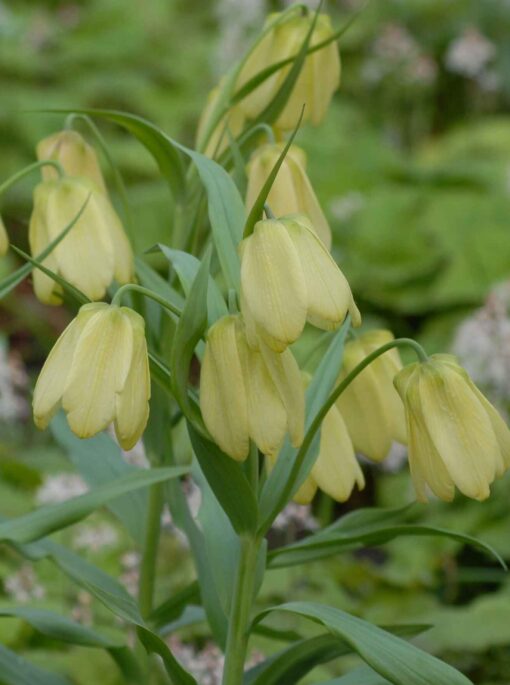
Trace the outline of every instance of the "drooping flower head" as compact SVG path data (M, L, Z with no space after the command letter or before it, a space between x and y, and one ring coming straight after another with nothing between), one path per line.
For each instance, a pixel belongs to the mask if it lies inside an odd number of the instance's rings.
M431 356L427 362L417 362L406 367L395 377L395 385L404 403L408 430L410 470L418 500L427 502L427 487L440 499L452 501L456 486L465 496L482 501L490 495L490 484L510 467L510 431L498 412L478 389L453 355L437 354Z
M232 136L236 137L242 132L245 121L245 116L241 109L237 106L233 106L230 110L223 115L211 134L207 142L204 150L204 154L212 158L217 157L229 147L229 139L226 130L228 128ZM216 87L209 93L206 104L200 117L197 130L197 143L201 142L207 128L210 124L210 120L221 90L221 81L220 85Z
M244 324L241 315L227 315L218 320L208 332L200 379L200 406L205 424L214 440L226 454L239 461L247 459L250 438L264 454L274 454L280 449L287 431L293 444L298 446L303 439L304 423L304 394L299 369L290 349L279 355L262 343L257 351L248 346Z
M124 449L131 449L142 435L148 419L150 391L150 381L144 319L130 308L102 303L93 303L82 306L76 317L57 340L42 369L35 387L33 400L34 420L39 429L45 429L60 406L64 409L71 430L80 438L88 438L103 430L113 421L118 441Z
M59 162L67 175L87 178L94 183L99 190L106 194L106 188L95 150L85 140L77 131L65 130L53 134L39 142L36 148L37 160L51 160ZM59 177L56 169L48 165L41 168L43 180L53 180Z
M32 255L36 256L54 240L85 206L80 216L70 231L43 262L45 266L63 277L93 300L99 300L104 297L107 288L114 279L123 284L133 280L133 256L130 244L119 218L108 199L93 182L83 177L65 177L60 179L45 181L37 185L34 191L34 205L29 228L29 241ZM38 298L46 304L59 304L61 300L61 288L54 280L36 268L33 274L35 292Z
M275 351L281 351L300 337L306 321L324 330L332 330L340 326L349 312L355 326L360 324L360 315L353 298L348 282L324 245L316 235L308 218L303 215L291 215L277 220L264 220L257 223L252 234L241 243L241 310L246 321L252 346L256 346L255 334L259 336Z
M275 126L283 130L294 130L304 105L304 121L317 125L323 120L333 95L340 83L340 60L336 41L332 41L322 48L308 54L287 103L275 122ZM249 56L240 74L238 81L239 89L259 73L279 62L296 56L305 40L314 17L311 13L301 14L296 13L277 22L279 14L273 14L268 17L265 28L274 24ZM240 101L239 106L249 118L254 118L262 112L273 99L281 87L293 64L289 64L274 73ZM310 43L310 47L317 45L332 37L333 33L330 18L322 13L317 19Z
M406 444L407 437L403 403L393 385L394 376L401 370L402 365L398 351L393 348L374 360L351 382L337 400L337 404L345 420L356 450L376 462L382 461L387 455L394 440ZM343 359L340 381L347 375L372 352L395 338L389 330L375 330L366 332L346 344Z
M267 198L267 202L275 216L282 216L290 214L301 213L308 217L314 230L327 248L331 248L331 230L306 173L306 153L296 145L291 145L280 168ZM277 161L283 149L284 144L268 144L257 149L251 157L248 167L248 182L246 200L248 212L255 202L266 180Z

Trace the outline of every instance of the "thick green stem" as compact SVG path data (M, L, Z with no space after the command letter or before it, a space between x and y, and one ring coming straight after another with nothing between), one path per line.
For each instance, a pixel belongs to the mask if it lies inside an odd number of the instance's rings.
M241 544L239 562L232 600L229 623L225 656L225 662L222 685L242 685L249 633L249 621L254 595L254 588L259 544L258 539L250 536L242 536L240 540Z
M152 611L156 571L157 555L159 543L161 523L161 517L164 498L163 484L156 484L151 487L149 493L149 503L147 515L147 521L144 548L140 570L139 593L139 601L140 611L143 618L147 618Z
M60 177L64 177L65 172L61 164L55 160L40 160L42 161L34 162L13 175L2 184L0 186L0 195L26 176L38 169L44 166L53 166L57 171Z
M126 284L118 289L112 299L112 305L120 306L120 303L124 294L130 291L139 293L155 301L178 317L182 314L182 310L150 290L141 286L134 284Z

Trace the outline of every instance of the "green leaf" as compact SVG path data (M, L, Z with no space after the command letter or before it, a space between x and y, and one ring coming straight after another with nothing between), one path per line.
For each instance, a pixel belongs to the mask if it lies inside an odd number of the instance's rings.
M200 590L198 582L195 580L178 592L174 592L170 598L153 610L149 618L150 622L157 630L168 624L177 620L182 614L189 604L197 604L200 600Z
M302 456L301 463L296 459L299 451L291 446L290 441L286 439L275 466L261 491L260 504L261 531L266 532L278 514L297 491L306 478L317 457L320 437L319 430L307 454ZM305 430L309 429L313 421L330 394L335 385L341 368L345 339L350 326L350 316L334 336L306 391L306 407Z
M162 658L164 666L171 679L172 685L199 685L192 675L185 671L172 654L165 642L154 633L140 626L137 631L140 640L146 649L148 653L156 653Z
M210 251L208 251L194 279L177 325L171 353L170 366L174 396L185 415L201 424L201 418L194 406L190 403L188 395L188 382L190 366L197 344L207 328L207 295L209 279L210 259Z
M28 607L0 607L0 617L17 617L27 622L36 630L46 636L59 641L90 647L107 648L114 648L122 646L124 641L119 639L115 640L95 631L95 630L48 610Z
M8 276L0 282L0 299L4 298L10 292L30 274L33 268L33 264L29 263L24 265ZM76 223L87 206L90 196L89 195L75 217L71 220L57 237L47 245L48 246L36 256L37 262L42 262L55 248L65 237Z
M106 433L99 434L89 439L83 440L76 437L70 429L63 413L61 411L52 421L50 427L56 440L65 450L69 459L90 486L96 486L117 480L120 476L141 471L128 463L122 458L121 450L111 437ZM142 490L136 490L114 500L106 505L123 524L140 546L143 542L145 533L145 524L147 509L147 493Z
M334 659L353 652L351 646L330 633L301 640L271 656L248 671L244 680L244 685L294 685L319 664L326 663ZM392 633L403 636L413 636L423 631L424 626L404 625L390 628Z
M90 299L81 291L65 279L55 272L44 266L38 258L34 258L19 248L13 245L10 246L12 250L32 265L40 270L61 286L63 290L68 292L76 301L82 304L90 303Z
M56 674L54 674L33 665L28 661L0 644L0 680L5 685L71 685L68 679Z
M58 504L46 506L7 522L0 523L0 539L6 541L22 544L36 540L79 521L89 515L96 509L112 500L135 490L149 486L156 483L181 476L188 472L188 468L180 467L145 470L127 474L110 483L104 484L85 494Z
M189 422L188 429L193 449L205 477L218 501L228 517L234 529L238 534L255 531L257 526L257 504L255 496L240 464L226 455L213 443L200 434Z
M346 675L341 677L319 683L318 685L391 685L390 681L384 678L370 668L365 666L358 668Z
M158 244L157 248L163 253L177 273L180 283L187 297L190 293L193 282L199 271L201 263L197 258L186 252L174 249L162 244ZM207 294L208 323L210 327L215 321L228 313L228 309L220 290L215 280L210 275L208 285Z
M290 602L264 611L255 618L256 623L273 611L283 611L302 616L320 624L343 642L347 643L374 671L386 678L394 685L473 685L470 680L454 668L388 632L361 619L335 608L310 602Z
M495 558L505 570L507 565L494 548L480 540L469 535L433 526L414 523L387 522L380 516L384 514L384 510L374 510L374 515L357 526L351 524L342 527L342 518L338 525L333 525L292 545L272 551L269 556L269 567L274 568L285 567L305 563L334 555L349 549L365 546L384 544L398 537L405 536L433 536L449 538L478 548ZM389 515L393 519L393 514L403 510L390 510ZM376 519L377 513L380 518Z

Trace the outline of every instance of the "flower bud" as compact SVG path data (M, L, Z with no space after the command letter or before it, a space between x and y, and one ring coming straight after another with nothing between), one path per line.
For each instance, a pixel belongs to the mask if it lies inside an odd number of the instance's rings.
M85 140L78 132L70 130L65 130L53 134L38 143L36 150L38 161L49 160L59 161L67 175L85 177L94 183L99 190L106 194L106 188L95 150ZM43 180L52 180L58 178L58 171L49 165L42 167Z
M340 326L349 311L356 326L360 324L360 315L354 301L348 282L324 245L317 236L307 218L302 215L291 215L277 220L264 220L257 223L253 233L241 243L241 287L242 291L241 308L250 330L254 330L274 351L282 351L299 337L306 322L325 330L332 330Z
M88 438L103 430L113 421L118 440L123 449L131 449L141 437L148 420L150 392L150 381L144 319L131 309L103 303L91 303L81 307L77 316L64 331L49 354L36 383L33 400L34 420L37 428L45 429L61 405L66 413L70 428L79 438Z
M395 385L404 403L409 437L409 461L411 473L418 501L427 501L427 486L441 500L452 501L456 486L465 496L478 500L485 500L490 494L490 484L510 467L510 431L497 411L477 388L453 355L435 354L427 362L417 362L406 367L395 377Z
M244 127L245 119L244 113L236 106L234 106L220 118L209 138L204 149L204 154L211 158L219 157L229 146L229 140L226 130L227 126L234 138L238 136L242 131ZM220 86L216 87L209 93L207 101L199 120L197 131L197 143L201 143L209 124L211 115L213 111L220 93L221 83Z
M3 221L0 215L0 256L5 255L9 247L9 240L7 232Z
M61 233L87 203L80 216L69 232L43 262L46 267L59 274L93 300L101 299L114 278L120 283L126 283L133 279L133 257L132 250L119 218L108 199L91 181L83 177L65 177L61 179L41 182L34 190L34 206L29 229L29 241L32 255L36 256ZM48 276L36 268L33 273L34 287L37 297L45 304L58 304L61 300L61 288Z
M387 456L393 441L407 443L406 427L403 404L394 387L393 379L403 366L397 349L391 349L369 364L349 385L337 400L337 405L344 418L355 449L376 462L380 462ZM376 330L362 334L356 339L346 344L344 353L342 370L339 381L346 377L367 355L394 339L393 333L385 330Z
M327 248L331 248L331 230L306 173L306 153L296 145L291 145L275 179L272 187L267 198L267 202L275 216L283 216L288 214L303 213L310 219L312 227ZM284 146L280 144L270 144L257 149L251 158L248 168L248 181L246 203L248 211L252 208L265 182L278 159Z
M299 369L290 351L278 355L262 344L258 350L254 350L248 345L241 315L226 315L216 322L208 332L200 379L200 406L205 424L214 440L224 452L236 460L243 461L248 455L250 438L264 454L277 454L288 430L292 444L298 446L303 439L304 423L304 394Z
M293 89L285 106L275 122L275 126L283 130L294 130L304 105L304 120L317 126L324 118L332 97L340 82L340 60L336 41L332 41L326 46L307 55ZM284 19L272 27L253 50L241 71L237 85L239 89L258 74L274 64L297 55L302 47L314 18L312 14L296 14ZM249 118L255 118L268 106L280 89L292 66L292 63L275 72L239 102L239 106ZM329 16L322 14L318 16L309 47L322 43L334 34ZM277 19L278 15L273 14L268 17L266 27Z

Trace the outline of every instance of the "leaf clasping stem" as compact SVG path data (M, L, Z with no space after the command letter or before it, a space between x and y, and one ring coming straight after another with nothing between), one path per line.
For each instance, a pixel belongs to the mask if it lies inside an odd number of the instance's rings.
M153 300L175 315L179 317L182 315L182 310L178 307L169 302L152 291L151 290L139 285L130 283L120 287L113 296L111 303L113 305L119 306L123 296L128 292L137 292Z

